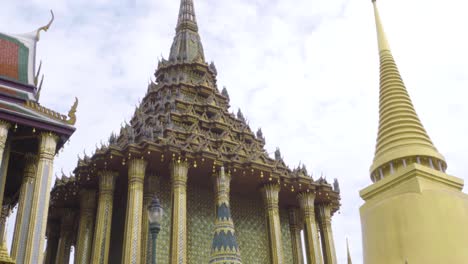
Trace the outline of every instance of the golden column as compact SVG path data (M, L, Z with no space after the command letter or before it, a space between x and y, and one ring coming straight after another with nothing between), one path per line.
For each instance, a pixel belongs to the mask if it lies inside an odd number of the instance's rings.
M273 264L280 264L284 263L283 254L282 238L280 225L279 208L279 197L280 185L271 183L263 185L261 189L262 196L267 210L268 231L269 235L270 249L271 259Z
M47 221L49 205L51 179L53 172L53 163L58 137L51 133L41 133L39 137L39 157L36 174L31 209L31 213L28 230L28 238L26 244L25 264L29 264L42 263L43 259L43 244L45 240L46 225Z
M19 202L16 219L13 239L11 253L12 258L16 260L17 263L23 263L24 261L26 245L28 238L28 231L31 212L31 207L32 203L36 172L37 157L34 154L28 153L25 156L25 164L22 183L20 189Z
M84 264L90 263L91 252L92 248L94 225L95 214L96 204L96 191L84 189L80 193L80 215L78 232L77 243L76 251L75 252L76 258L74 263L77 264L83 263Z
M291 237L293 257L293 264L303 264L302 243L300 234L302 223L301 225L302 221L300 218L299 208L290 208L289 211L289 222Z
M150 240L148 235L149 227L149 222L148 215L146 211L152 199L156 194L159 184L159 177L153 174L148 173L145 178L144 188L143 201L142 224L141 247L142 245L141 256L141 263L147 263L147 256L150 256Z
M125 230L124 235L123 255L122 262L124 264L137 264L141 263L141 229L143 209L143 184L147 162L143 159L133 159L128 162L128 178L129 182L128 187L128 193Z
M47 244L45 257L44 264L55 264L55 260L57 253L59 240L60 232L59 224L54 222L49 222L47 226Z
M11 142L7 141L9 129L10 127L10 123L6 122L7 121L0 120L0 162L1 160L0 167L0 206L3 206L4 190L6 182L7 172L9 160L10 152L10 143ZM5 227L0 227L3 228Z
M187 222L186 215L187 194L186 193L187 179L189 164L179 158L178 160L173 159L170 166L172 186L172 219L170 257L171 255L171 264L187 264L187 245L186 222Z
M320 234L322 242L322 247L324 262L324 264L336 264L337 262L333 236L332 232L331 219L331 205L327 204L318 204L318 218L320 226Z
M314 204L315 198L315 194L311 192L303 192L298 194L297 198L298 197L305 226L305 228L306 252L307 257L310 263L315 263L319 264L323 262L322 261L318 236L317 224L315 220Z
M99 179L99 191L98 204L96 216L95 227L91 258L91 263L108 263L111 228L113 205L115 183L118 173L111 171L101 171L98 173Z
M75 212L70 209L65 209L62 215L61 220L60 230L60 234L57 252L55 263L58 264L69 263L70 253L71 248L72 244L74 220L75 216Z

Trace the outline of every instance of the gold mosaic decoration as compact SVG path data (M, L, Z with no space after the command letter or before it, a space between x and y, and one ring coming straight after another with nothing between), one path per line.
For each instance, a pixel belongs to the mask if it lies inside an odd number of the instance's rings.
M215 201L212 189L202 189L192 184L191 185L189 180L187 191L187 240L188 238L187 248L188 252L187 257L187 263L208 263L211 255L211 247L213 236L215 214Z
M265 216L264 205L261 199L260 193L254 193L252 196L248 197L244 195L241 196L236 194L231 194L231 210L232 216L236 229L236 235L240 250L243 263L270 264L270 260L268 236Z

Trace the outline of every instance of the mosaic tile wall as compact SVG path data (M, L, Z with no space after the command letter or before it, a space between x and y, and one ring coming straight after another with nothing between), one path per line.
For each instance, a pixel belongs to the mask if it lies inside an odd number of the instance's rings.
M160 186L159 190L157 190L160 201L164 211L163 219L162 220L160 233L158 234L157 245L157 263L165 264L169 263L170 245L170 237L171 215L171 189L169 180L165 178L160 180Z
M250 197L235 195L231 197L231 205L232 215L235 226L242 259L244 264L270 264L270 258L264 208L260 194L254 194ZM187 223L188 235L187 239L188 261L189 264L195 264L208 263L209 258L214 226L214 196L212 190L204 189L189 184L187 195L188 195L187 204ZM160 190L158 191L164 212L164 216L157 243L157 263L169 263L171 213L170 194L170 184L165 177L160 183ZM281 228L283 239L283 247L285 263L292 263L292 251L287 210L280 210L281 224Z

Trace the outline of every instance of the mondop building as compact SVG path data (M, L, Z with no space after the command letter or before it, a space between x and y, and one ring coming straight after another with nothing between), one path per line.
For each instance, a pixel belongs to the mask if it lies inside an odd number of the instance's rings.
M57 264L70 262L71 246L75 247L74 263L146 263L197 264L202 263L225 264L304 264L337 264L331 224L332 215L340 208L339 186L337 179L331 186L324 178L312 179L304 166L292 170L284 163L279 148L271 158L264 149L265 141L262 131L252 132L240 110L235 116L229 112L229 96L226 89L219 90L217 84L217 70L214 64L206 62L192 0L181 0L175 35L168 59L161 59L155 72L155 82L150 83L141 104L137 107L131 120L91 155L79 159L72 176L58 179L50 192L54 156L74 131L76 100L67 116L42 107L38 102L42 83L35 67L35 49L40 30L47 30L50 24L26 35L0 35L0 201L3 206L0 221L0 241L4 241L5 219L10 213L10 208L19 204L11 252L7 251L5 241L0 248L0 263ZM445 173L448 164L434 146L417 116L389 48L374 1L381 69L380 98L380 120L375 157L370 172L372 184L359 193L366 203L361 207L364 262L368 264L426 263L468 264L468 197L461 192L463 181Z

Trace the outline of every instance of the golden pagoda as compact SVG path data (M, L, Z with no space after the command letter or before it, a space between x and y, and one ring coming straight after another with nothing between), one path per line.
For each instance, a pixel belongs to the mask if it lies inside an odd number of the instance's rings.
M373 1L380 59L380 91L379 126L374 161L370 169L372 184L359 193L366 202L360 209L363 243L364 263L372 264L415 263L434 264L439 263L462 264L468 262L468 229L466 225L468 221L468 196L462 192L463 180L446 174L447 165L443 156L438 152L425 130L417 115L392 55L381 21L375 0Z
M253 133L240 109L236 115L229 112L229 96L226 89L217 90L217 70L214 64L206 62L192 0L181 0L176 31L168 59L160 59L155 74L155 82L151 82L144 97L130 121L120 128L120 134L111 134L107 143L98 147L93 154L79 159L73 175L61 177L52 189L47 232L46 263L68 263L70 256L70 247L75 244L75 263L148 263L153 245L149 235L149 219L146 211L155 195L164 211L156 244L156 263L212 263L303 264L302 241L299 233L304 230L306 253L309 263L336 264L336 257L330 217L340 208L338 181L333 186L322 178L314 180L303 166L291 170L284 162L278 149L272 159L264 149L265 141L262 130Z

